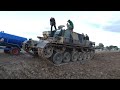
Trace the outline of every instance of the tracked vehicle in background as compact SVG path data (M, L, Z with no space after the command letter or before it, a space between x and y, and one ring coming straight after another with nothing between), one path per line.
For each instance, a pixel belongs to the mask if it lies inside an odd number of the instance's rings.
M85 39L83 35L75 32L73 32L67 29L63 29L64 25L60 25L58 28L60 29L50 32L52 31L44 31L43 33L43 37L39 37L38 35L39 41L31 40L28 41L28 40L23 43L23 48L26 52L31 53L33 53L33 55L38 56L44 59L47 59L54 63L56 65L62 64L65 63L73 62L78 61L82 61L90 59L94 56L95 50L95 42L90 41Z

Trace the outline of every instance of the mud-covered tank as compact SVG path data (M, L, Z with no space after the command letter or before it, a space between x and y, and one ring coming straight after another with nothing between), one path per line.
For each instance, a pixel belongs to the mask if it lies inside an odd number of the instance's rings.
M71 32L73 31L63 29L63 25L61 25L58 30L54 31L50 32L52 31L44 31L43 33L43 37L38 37L39 39L39 41L30 40L32 44L28 44L29 41L25 41L23 45L25 51L30 52L31 49L35 56L36 55L37 55L42 58L47 59L54 63L55 64L59 65L60 64L72 62L78 61L82 61L87 60L92 58L95 52L94 46L95 48L95 42L90 41L85 39L83 35L75 32Z

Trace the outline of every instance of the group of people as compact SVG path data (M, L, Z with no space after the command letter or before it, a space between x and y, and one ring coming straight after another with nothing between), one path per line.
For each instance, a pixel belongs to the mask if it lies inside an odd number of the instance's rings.
M67 29L73 31L74 27L74 25L72 21L70 20L68 20L67 23ZM50 20L51 30L52 32L52 30L53 25L56 31L57 27L56 29L56 23L55 18L51 17Z
M54 25L55 31L57 28L56 27L56 23L55 18L51 17L50 19L51 31L52 33L52 28ZM67 23L67 29L73 31L74 27L74 25L72 21L70 20L68 20ZM85 36L82 32L82 34L84 38L84 40L89 40L89 36L86 34Z
M82 32L83 38L85 40L89 40L89 36L86 34L85 36Z

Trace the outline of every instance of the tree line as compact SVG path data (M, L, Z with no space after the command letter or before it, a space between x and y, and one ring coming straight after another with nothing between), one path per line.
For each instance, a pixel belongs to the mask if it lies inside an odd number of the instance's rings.
M103 43L98 43L100 44L95 47L97 49L105 50L103 49L110 50L119 50L118 46L114 46L114 45L107 46L105 47Z

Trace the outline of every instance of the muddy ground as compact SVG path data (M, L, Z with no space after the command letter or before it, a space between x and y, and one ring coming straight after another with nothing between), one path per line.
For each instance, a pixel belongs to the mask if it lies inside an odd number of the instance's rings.
M85 62L86 63L80 63L79 61L70 63L69 64L65 64L60 66L55 66L50 62L46 60L43 60L39 58L35 58L31 56L26 53L21 53L21 54L17 56L13 56L8 54L4 54L1 50L0 55L0 79L120 79L120 52L106 52L96 53L93 59Z

